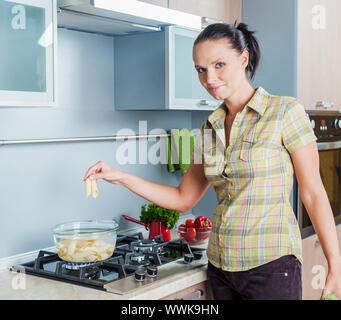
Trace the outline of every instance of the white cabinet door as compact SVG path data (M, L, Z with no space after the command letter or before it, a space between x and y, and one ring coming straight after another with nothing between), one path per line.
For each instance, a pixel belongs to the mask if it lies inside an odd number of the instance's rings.
M194 30L171 26L166 28L166 87L168 87L166 98L168 101L168 109L193 110L213 110L218 107L222 101L215 100L201 84L192 58L192 52L193 44L199 32Z
M242 0L179 0L170 0L169 3L170 8L173 9L205 17L211 18L229 23L234 23L235 19L241 22L242 12Z
M0 102L0 106L51 106L55 105L56 87L56 40L57 36L56 7L56 0L0 0Z
M114 81L115 99L115 108L119 110L201 110L214 110L222 102L213 98L201 84L192 58L192 48L199 31L175 26L167 26L160 32L151 32L132 35L117 36L114 41L114 61L115 77Z
M339 69L341 62L341 57L340 53L341 45L340 41L341 35L341 21L340 17L341 7L341 0L300 0L298 3L298 33L297 38L298 49L297 66L298 68L297 73L298 97L307 109L316 109L316 102L323 101L333 102L334 106L333 110L341 110L341 79Z

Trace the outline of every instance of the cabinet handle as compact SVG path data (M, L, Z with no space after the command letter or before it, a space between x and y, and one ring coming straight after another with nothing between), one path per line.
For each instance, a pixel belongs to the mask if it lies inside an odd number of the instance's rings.
M180 300L195 300L200 298L204 294L203 290L197 290L181 298Z
M200 100L200 105L209 105L209 104L208 100Z

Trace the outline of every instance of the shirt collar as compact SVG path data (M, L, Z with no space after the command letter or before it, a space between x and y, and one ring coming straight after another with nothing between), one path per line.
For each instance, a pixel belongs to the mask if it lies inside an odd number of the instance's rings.
M250 100L247 104L247 106L258 112L262 117L264 113L267 106L268 100L268 96L269 96L268 92L261 87L257 87L256 91Z
M267 106L268 98L268 92L261 87L258 87L252 97L246 105L247 106L252 109L259 113L262 117L264 113ZM208 119L214 126L217 122L219 122L223 124L225 123L226 112L227 113L226 107L224 102L222 102L216 110L209 115Z

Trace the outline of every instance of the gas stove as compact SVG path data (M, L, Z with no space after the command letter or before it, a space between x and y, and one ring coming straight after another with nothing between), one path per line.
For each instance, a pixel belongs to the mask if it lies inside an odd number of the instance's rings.
M59 258L57 253L41 250L38 254L37 258L29 262L13 266L10 270L55 280L107 291L108 285L113 288L112 283L119 280L130 277L132 282L140 284L143 282L157 281L162 275L158 275L158 269L168 263L182 259L183 264L190 264L195 259L200 260L200 250L190 248L187 242L182 238L165 242L162 238L151 240L143 239L142 233L136 233L128 236L118 235L114 253L110 258L103 261L78 264L65 261Z

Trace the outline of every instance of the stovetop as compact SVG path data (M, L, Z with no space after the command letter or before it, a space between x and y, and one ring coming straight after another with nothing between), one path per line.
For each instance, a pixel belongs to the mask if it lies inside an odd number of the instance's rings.
M166 264L186 257L191 256L196 249L191 249L186 241L182 238L165 242L161 239L147 240L143 239L142 233L136 233L128 236L118 235L114 253L109 259L102 261L90 263L78 264L67 262L59 258L57 253L41 250L36 258L32 261L18 265L13 266L10 270L28 274L88 287L102 290L106 290L105 286L115 281L134 275L137 270L145 272L147 268L153 270ZM154 277L157 282L157 275Z

